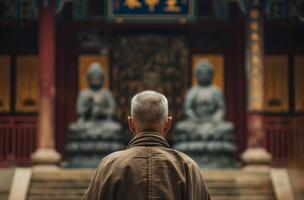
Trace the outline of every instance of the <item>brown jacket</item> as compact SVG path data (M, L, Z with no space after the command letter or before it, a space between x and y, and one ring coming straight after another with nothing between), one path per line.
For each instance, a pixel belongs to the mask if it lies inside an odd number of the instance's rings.
M186 155L176 150L170 149L166 140L156 133L150 132L144 132L139 134L131 140L126 150L113 153L103 159L97 169L96 173L88 190L84 197L84 200L209 200L210 198L202 177L200 169L194 161Z

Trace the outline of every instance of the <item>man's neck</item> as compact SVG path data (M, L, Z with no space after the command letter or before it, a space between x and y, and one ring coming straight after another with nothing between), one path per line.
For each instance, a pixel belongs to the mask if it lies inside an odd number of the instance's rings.
M144 129L140 131L135 134L136 137L138 134L139 134L147 132L150 133L154 133L163 137L165 137L165 135L161 133L160 132L153 129Z

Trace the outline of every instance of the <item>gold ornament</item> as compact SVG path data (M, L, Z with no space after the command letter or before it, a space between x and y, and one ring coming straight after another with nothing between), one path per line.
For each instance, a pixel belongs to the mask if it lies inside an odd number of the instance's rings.
M157 4L159 4L159 0L145 0L145 3L148 5L150 13L151 12L153 12Z
M164 10L171 12L178 12L180 11L180 7L177 6L177 1L175 0L167 0L166 5L168 6L164 8L166 9Z
M142 4L137 0L125 0L124 5L128 7L129 9L133 9L137 8L142 7Z

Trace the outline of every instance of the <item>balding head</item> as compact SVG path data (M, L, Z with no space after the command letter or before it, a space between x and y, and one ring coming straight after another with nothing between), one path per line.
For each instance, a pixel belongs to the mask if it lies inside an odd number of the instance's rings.
M147 90L137 94L132 98L131 103L131 117L137 122L137 126L140 126L140 129L157 129L156 127L162 126L168 119L168 102L166 98L163 94L151 90ZM171 120L170 123L171 125Z

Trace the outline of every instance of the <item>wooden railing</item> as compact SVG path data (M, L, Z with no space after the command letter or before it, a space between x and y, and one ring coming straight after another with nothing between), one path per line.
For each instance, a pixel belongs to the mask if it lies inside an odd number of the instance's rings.
M0 116L0 165L9 165L9 166L17 164L20 165L27 165L31 163L31 153L35 150L36 142L36 130L37 130L36 126L37 116Z
M300 150L303 145L299 146L302 141L303 144L304 135L304 117L302 116L290 117L286 116L280 117L272 117L266 116L265 119L266 148L272 155L273 165L278 166L286 166L291 160L296 158L300 156Z
M304 144L303 146L304 136L304 117L289 117L285 116L281 117L266 116L265 119L266 149L272 154L273 160L273 165L278 166L286 166L290 161L297 162L303 166ZM31 164L31 153L35 150L36 144L36 126L37 116L0 116L0 165L27 165Z

